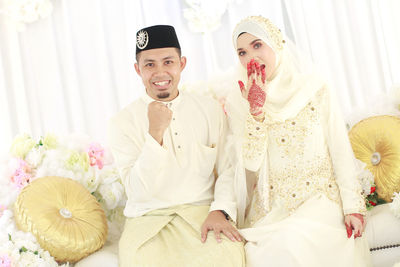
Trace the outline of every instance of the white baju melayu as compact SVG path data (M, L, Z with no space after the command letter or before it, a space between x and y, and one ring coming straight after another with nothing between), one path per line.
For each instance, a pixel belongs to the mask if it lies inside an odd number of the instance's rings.
M205 263L203 256L207 254L204 250L216 252L214 257L208 257L211 262L230 252L234 253L232 260L235 264L227 263L226 266L242 266L243 258L243 245L226 240L225 245L218 248L211 246L215 238L208 238L208 247L200 243L200 227L210 210L225 210L234 221L236 217L236 204L232 194L233 173L226 156L222 150L227 128L225 115L217 101L208 97L181 92L176 98L166 104L173 112L171 123L164 134L162 147L148 132L147 104L155 101L146 94L122 110L110 121L109 132L110 145L128 198L124 213L128 219L120 241L120 266L168 266L175 266L186 263L184 259L195 262L198 257L200 266ZM215 182L215 172L219 174L217 182ZM176 250L166 250L175 246ZM153 253L160 253L156 258ZM229 248L233 243L234 249Z
M238 36L244 31L259 38L272 47L276 55L277 61L274 72L267 82L264 122L256 122L249 113L249 105L238 89L232 91L227 97L226 108L233 135L229 137L228 146L231 150L235 168L235 192L237 199L240 232L248 242L245 246L247 267L275 266L308 267L332 266L355 267L370 266L370 256L366 238L347 238L343 215L354 213L365 214L366 210L354 163L354 158L344 123L333 93L322 79L300 63L306 63L296 52L290 41L284 40L280 31L268 20L261 17L250 17L239 23L234 32L233 39L235 46ZM249 179L251 173L257 177L254 182Z

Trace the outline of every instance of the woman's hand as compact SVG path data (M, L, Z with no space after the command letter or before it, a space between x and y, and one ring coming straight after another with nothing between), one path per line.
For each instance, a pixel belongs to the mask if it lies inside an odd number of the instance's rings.
M345 224L348 238L350 238L352 235L353 229L354 231L354 238L361 237L365 227L365 222L364 218L362 214L354 213L353 213L345 216Z
M242 81L238 81L242 95L249 102L250 106L250 112L254 117L258 117L263 116L263 108L266 98L266 83L265 85L266 78L265 65L261 65L253 59L247 64L248 81L246 87Z

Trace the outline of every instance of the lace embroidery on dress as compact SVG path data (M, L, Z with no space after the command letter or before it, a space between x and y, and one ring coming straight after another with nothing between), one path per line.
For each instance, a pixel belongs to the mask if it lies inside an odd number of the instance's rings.
M251 153L258 150L257 146L262 147L260 142L269 142L270 149L269 153L274 157L279 157L281 164L276 165L270 163L268 188L260 191L269 192L269 198L270 204L275 200L279 200L287 209L291 213L297 209L300 205L313 196L319 193L326 195L330 199L340 205L342 205L338 186L336 182L332 162L327 145L316 151L315 154L306 153L307 142L315 134L324 134L315 130L321 127L321 123L322 101L328 91L324 88L316 93L316 97L302 109L295 118L284 121L286 122L268 123L268 116L263 124L265 125L265 133L261 136L253 136L249 140L248 149L244 154L251 159ZM247 222L250 226L266 215L267 211L263 206L263 201L258 189L256 187L248 215ZM248 120L248 129L252 129L256 127L252 121ZM365 209L361 197L359 207L361 213Z
M268 138L267 129L267 125L262 122L258 122L253 119L252 115L249 114L246 120L245 134L244 138L243 147L243 154L245 159L250 161L258 159L264 155Z

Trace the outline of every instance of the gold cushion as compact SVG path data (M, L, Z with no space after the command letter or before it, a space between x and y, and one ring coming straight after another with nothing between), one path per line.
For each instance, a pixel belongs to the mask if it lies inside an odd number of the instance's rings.
M48 250L51 255L59 262L75 262L92 253L101 248L105 242L107 235L107 223L105 213L96 199L86 188L77 182L68 178L54 177L44 177L35 180L24 188L20 193L15 204L15 218L17 226L23 231L30 232L36 236L38 242L44 250Z
M361 121L352 127L349 133L350 140L355 156L360 160L367 164L367 168L373 173L377 190L378 196L388 202L391 202L391 198L394 192L400 191L400 118L392 116L374 116Z

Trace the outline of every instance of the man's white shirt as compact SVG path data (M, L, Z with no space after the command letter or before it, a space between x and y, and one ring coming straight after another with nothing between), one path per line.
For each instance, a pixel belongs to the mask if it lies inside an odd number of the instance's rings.
M172 102L164 103L173 111L171 123L164 134L162 147L148 132L149 125L148 118L148 104L155 101L146 94L132 103L122 110L110 120L108 137L112 152L123 182L128 200L124 212L126 217L138 217L150 211L184 204L203 205L211 205L210 210L225 210L234 221L236 217L236 206L233 191L233 170L224 149L224 145L227 133L227 125L225 115L219 103L210 97L197 95L190 93L181 92ZM215 201L214 196L215 172L219 174L215 188Z

